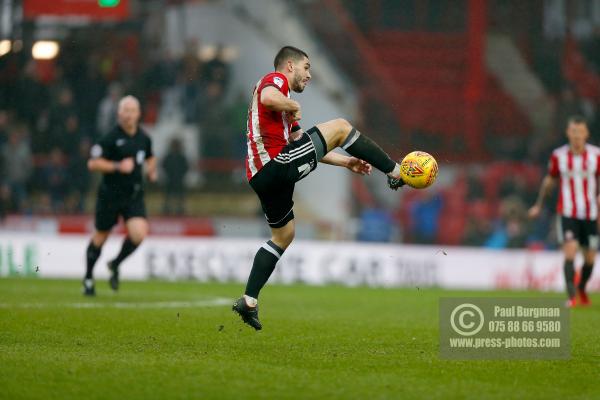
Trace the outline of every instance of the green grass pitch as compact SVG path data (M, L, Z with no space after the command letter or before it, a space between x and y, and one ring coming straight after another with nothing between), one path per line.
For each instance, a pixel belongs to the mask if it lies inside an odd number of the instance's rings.
M79 281L21 279L0 279L0 399L235 399L258 398L281 399L553 399L599 399L598 368L600 356L600 296L592 296L596 306L571 312L572 359L559 361L447 361L438 358L438 297L443 296L545 296L539 293L511 292L453 292L437 290L285 286L268 285L261 295L261 314L264 330L258 333L245 326L230 310L230 302L242 292L242 285L153 282L124 282L120 294L111 295L106 282L97 282L98 298L89 300L81 297Z

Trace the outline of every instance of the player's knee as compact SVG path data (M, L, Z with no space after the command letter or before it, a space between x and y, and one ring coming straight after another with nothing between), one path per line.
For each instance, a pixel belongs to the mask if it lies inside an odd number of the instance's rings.
M136 244L139 244L144 240L148 233L148 228L144 226L140 226L135 229L132 229L128 234L129 237L132 242Z
M292 243L295 237L295 229L286 229L286 230L282 232L278 232L277 236L273 236L272 240L279 246L285 249Z
M352 125L346 119L342 118L339 118L335 120L336 131L339 133L341 141L345 139L352 129Z

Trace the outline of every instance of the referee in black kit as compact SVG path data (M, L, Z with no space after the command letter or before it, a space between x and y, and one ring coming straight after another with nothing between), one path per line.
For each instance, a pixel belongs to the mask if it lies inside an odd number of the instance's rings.
M141 113L139 100L132 96L126 96L120 100L118 107L118 124L114 129L103 137L92 148L88 168L92 171L98 171L104 175L98 191L95 215L95 232L87 248L87 268L83 283L84 295L95 296L95 288L93 276L93 268L101 253L102 247L120 216L124 219L127 231L127 235L117 257L107 263L111 274L109 282L112 289L117 292L119 284L119 266L124 259L133 253L146 236L149 229L144 201L143 176L144 164L150 181L157 181L156 160L152 151L151 139L138 125Z

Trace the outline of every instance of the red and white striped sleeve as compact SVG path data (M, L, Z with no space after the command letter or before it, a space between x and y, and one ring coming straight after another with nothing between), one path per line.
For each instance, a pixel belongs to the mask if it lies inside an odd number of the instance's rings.
M558 158L557 153L553 152L548 164L548 174L553 177L557 178L560 174L558 163Z

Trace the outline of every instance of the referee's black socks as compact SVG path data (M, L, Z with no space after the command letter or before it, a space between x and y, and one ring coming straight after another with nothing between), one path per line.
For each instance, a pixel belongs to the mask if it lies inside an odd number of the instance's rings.
M269 240L257 251L246 287L245 295L254 299L257 299L260 291L267 281L274 270L277 263L284 252L284 249L282 249L270 240ZM254 304L248 304L252 306Z
M102 247L103 246L97 247L94 244L91 239L86 251L86 270L85 279L93 279L93 269L95 264L101 253Z
M372 140L354 128L353 127L345 141L339 146L353 156L366 161L379 170L395 178L399 178L400 170L398 164L390 158L384 150Z
M135 243L127 236L124 240L120 251L116 258L111 261L111 264L116 267L117 267L121 264L123 260L133 253L139 245Z

